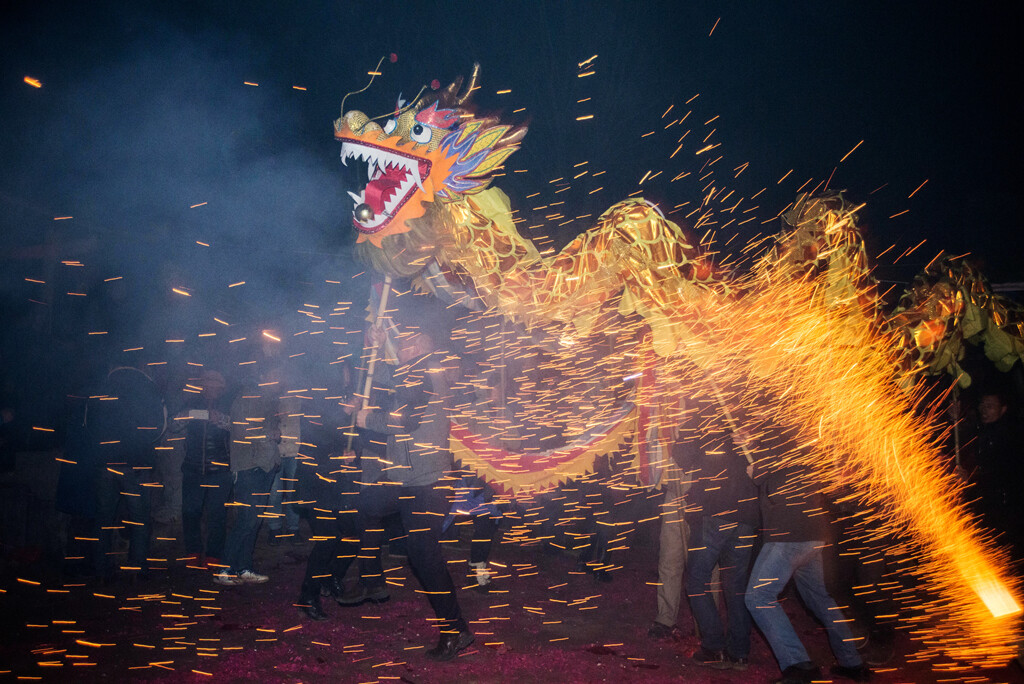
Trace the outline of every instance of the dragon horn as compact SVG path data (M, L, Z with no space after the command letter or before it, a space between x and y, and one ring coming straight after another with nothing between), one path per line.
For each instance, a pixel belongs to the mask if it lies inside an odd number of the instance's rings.
M452 106L458 103L458 99L457 94L464 80L463 76L459 76L439 94L439 100L446 106Z
M474 63L471 72L468 85L463 95L459 96L456 100L457 105L460 106L464 105L471 97L473 91L477 88L479 79L480 65L479 63Z

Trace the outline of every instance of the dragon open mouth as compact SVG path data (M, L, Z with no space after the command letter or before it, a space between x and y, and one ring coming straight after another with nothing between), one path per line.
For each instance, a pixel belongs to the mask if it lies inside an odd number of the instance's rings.
M353 142L347 141L342 144L340 156L343 164L347 166L348 160L355 159L368 165L368 183L360 193L349 192L358 209L362 206L363 211L353 215L353 223L358 231L371 234L383 230L417 190L424 191L422 180L430 174L431 162L422 158L365 142ZM366 206L372 211L365 211Z

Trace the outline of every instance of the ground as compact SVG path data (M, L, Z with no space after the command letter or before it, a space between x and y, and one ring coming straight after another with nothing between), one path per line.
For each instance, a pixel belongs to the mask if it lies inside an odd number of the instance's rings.
M213 583L209 571L189 567L180 557L179 528L156 526L153 557L167 557L167 565L144 580L121 579L105 586L60 575L57 565L26 555L5 560L0 595L0 627L7 638L0 651L0 681L29 680L59 681L244 682L352 682L461 683L708 682L717 684L766 682L778 676L778 668L764 640L755 632L750 668L746 672L709 670L695 665L688 657L698 646L685 606L679 619L685 635L677 642L657 642L646 635L656 609L656 529L652 523L639 526L628 550L616 551L617 568L611 582L600 582L588 573L578 571L573 557L511 542L496 545L492 558L499 573L489 593L478 593L467 578L468 544L462 539L445 547L463 610L476 634L476 642L451 663L433 663L423 655L438 639L429 607L403 557L386 559L392 599L383 604L344 609L325 598L329 621L311 622L295 606L309 544L268 546L262 534L256 551L257 568L271 578L267 584L225 588ZM877 668L876 682L1024 682L1024 673L1016 665L1002 670L937 674L926 664L913 662L914 643L901 638L898 655L885 667ZM786 606L811 654L826 669L833 660L823 631L791 597Z

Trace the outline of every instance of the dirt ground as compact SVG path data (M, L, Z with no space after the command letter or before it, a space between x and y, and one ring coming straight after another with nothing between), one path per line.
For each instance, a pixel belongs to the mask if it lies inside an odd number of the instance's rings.
M706 682L718 684L772 681L780 672L764 640L755 631L750 667L746 672L709 670L696 665L688 657L698 646L685 605L679 620L685 634L678 642L657 642L646 635L656 607L656 527L651 523L639 526L627 551L617 551L613 560L621 565L606 583L576 569L575 559L567 553L545 553L538 547L506 542L496 545L492 557L498 574L489 593L478 592L467 577L468 540L452 541L446 549L464 613L476 635L476 642L451 663L433 663L423 653L437 642L429 607L403 557L385 559L392 599L382 604L343 609L325 598L329 621L311 622L295 606L309 544L269 547L263 533L257 546L256 567L271 578L267 584L224 588L212 583L210 571L190 567L180 560L179 530L157 525L152 555L168 560L147 579L133 582L125 578L103 586L60 575L56 565L29 556L6 559L0 587L0 622L5 638L0 651L0 681L145 681L181 684L192 682L402 682L419 684L535 682L541 684L597 682ZM902 638L895 659L876 670L876 682L1024 682L1019 666L981 672L940 672L913 660L914 643ZM792 597L785 603L812 657L826 670L833 661L824 632Z

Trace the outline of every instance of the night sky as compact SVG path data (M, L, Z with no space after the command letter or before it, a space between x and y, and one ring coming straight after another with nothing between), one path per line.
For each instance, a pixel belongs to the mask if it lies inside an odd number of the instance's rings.
M713 133L719 175L742 197L757 195L757 220L732 230L744 241L779 229L775 218L805 183L826 180L868 205L862 214L871 255L894 245L876 271L884 281L905 282L940 250L972 254L994 283L1024 281L1017 192L1021 151L1021 10L1008 4L850 2L830 3L581 2L461 3L256 2L19 3L0 23L3 79L0 101L0 214L5 345L40 316L35 307L52 306L51 323L69 338L101 323L119 335L113 347L150 330L222 313L256 323L264 313L292 309L329 279L348 279L363 268L351 262L350 202L331 127L345 93L361 88L380 57L395 54L369 92L351 98L349 106L379 115L435 78L445 85L477 61L483 66L478 105L530 125L530 133L498 182L525 216L582 162L605 175L583 179L564 192L567 216L594 215L637 190L667 210L700 199L701 160L692 144L670 161L681 127L664 130L663 113L689 111L690 140ZM588 226L585 218L553 231L559 245ZM58 302L66 289L94 295L89 304ZM184 286L194 295L190 310L167 292ZM364 302L365 282L337 296ZM580 63L593 57L593 75L580 78ZM890 260L924 240L925 244L893 266ZM25 278L48 281L50 293ZM81 261L82 267L58 266L61 260ZM641 178L663 171L640 188Z

